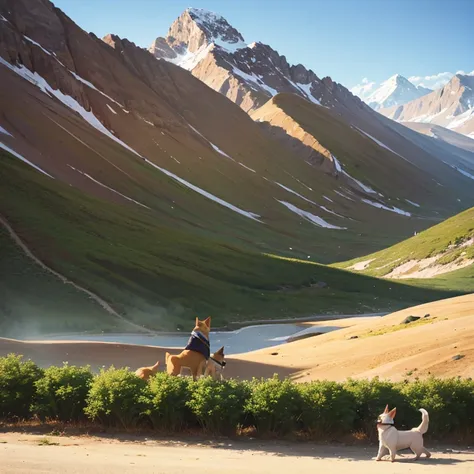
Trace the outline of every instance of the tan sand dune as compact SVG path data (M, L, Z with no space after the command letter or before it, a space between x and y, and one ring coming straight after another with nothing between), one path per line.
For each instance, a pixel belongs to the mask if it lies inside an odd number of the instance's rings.
M349 377L360 378L379 376L386 379L398 380L410 377L427 377L431 375L443 377L455 376L474 377L474 294L417 306L379 318L360 318L337 321L331 321L331 325L348 326L338 331L275 347L229 357L225 373L226 377L250 378L271 376L275 373L302 381L321 379L343 380ZM0 356L13 352L22 354L43 366L67 361L72 364L89 364L96 370L103 366L127 366L133 369L164 359L165 348L110 343L61 341L57 342L24 342L0 338ZM423 320L403 326L399 324L409 315L421 316ZM315 324L328 324L321 322Z
M257 362L280 367L290 372L294 378L302 381L322 378L341 380L350 377L360 378L378 376L395 380L405 378L407 373L413 372L413 376L426 377L430 375L441 376L474 376L474 294L473 294L422 305L397 312L375 320L362 320L359 324L334 332L270 349L266 349L236 356L239 362ZM379 335L370 334L392 330L409 315L422 316L430 314L422 323L412 323L400 330ZM452 360L456 355L464 355L461 360Z

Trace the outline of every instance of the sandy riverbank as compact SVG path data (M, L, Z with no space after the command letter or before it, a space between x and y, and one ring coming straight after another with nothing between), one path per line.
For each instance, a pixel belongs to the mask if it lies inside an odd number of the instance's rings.
M381 318L354 318L329 322L345 328L334 332L275 347L229 357L225 373L227 377L249 378L271 376L275 373L302 381L322 378L341 380L351 377L361 378L378 376L398 380L408 377L455 376L474 377L474 294L471 294L403 310ZM159 359L163 364L165 348L110 343L65 341L45 342L22 342L0 338L0 356L12 352L20 353L42 365L60 364L64 361L74 364L89 364L95 369L105 366L127 366L133 369L145 365L150 365ZM430 314L424 325L408 325L399 331L391 332L408 315L424 316ZM329 324L321 321L313 324ZM459 360L453 360L457 356L461 356Z

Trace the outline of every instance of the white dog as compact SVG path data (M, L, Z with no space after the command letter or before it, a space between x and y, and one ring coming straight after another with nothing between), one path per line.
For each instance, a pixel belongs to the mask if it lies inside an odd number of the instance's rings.
M377 424L379 443L379 450L375 461L380 461L384 455L389 453L392 462L394 462L397 451L400 450L410 448L415 455L415 460L418 460L423 452L427 458L431 457L431 453L423 446L423 434L428 431L429 419L428 412L422 408L419 410L422 414L422 421L419 426L409 431L398 431L394 426L394 420L396 413L396 407L390 411L387 404L384 412L378 417Z

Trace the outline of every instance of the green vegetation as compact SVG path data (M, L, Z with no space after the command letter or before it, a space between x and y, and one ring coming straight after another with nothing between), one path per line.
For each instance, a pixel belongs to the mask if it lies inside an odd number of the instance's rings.
M120 314L137 324L155 329L171 329L197 315L212 315L216 327L241 319L272 319L305 316L317 313L361 313L395 309L456 295L457 291L419 289L400 283L386 282L317 264L312 265L272 258L208 234L170 227L156 214L149 210L99 201L55 180L47 178L17 160L4 155L0 161L0 212L37 257L48 266L104 299ZM133 331L127 324L107 313L87 295L56 279L30 261L3 230L0 234L0 290L6 297L0 299L0 330L6 335L91 331ZM38 307L27 307L23 301L39 301ZM318 282L325 282L325 288L318 286Z
M60 444L57 442L53 442L47 438L43 438L39 440L37 444L40 446L57 446Z
M42 377L36 383L36 399L32 411L38 415L41 419L52 418L59 418L63 420L78 420L84 417L85 400L88 393L93 377L89 367L81 367L69 366L66 362L63 367L50 367L45 370Z
M370 331L366 333L358 336L362 338L382 335L399 331L422 325L430 324L435 322L437 318L425 318L406 324L404 323L396 325L391 326L387 326L381 329L374 331Z
M15 416L22 417L26 417L30 415L30 407L36 397L36 388L35 383L42 377L43 371L35 364L31 361L22 361L22 356L9 355L8 357L0 358L0 417L10 417Z
M302 434L316 439L325 440L352 433L375 439L375 420L387 404L397 407L397 427L401 429L411 428L419 425L421 416L418 410L421 406L429 411L431 428L426 436L441 440L454 436L458 439L472 439L474 423L474 380L461 378L417 380L395 383L377 380L349 380L343 383L320 381L298 384L275 377L268 379L255 379L249 382L230 380L219 382L205 377L195 382L188 378L173 377L160 372L147 383L128 370L110 368L89 379L88 368L50 367L44 374L31 361L23 362L18 356L10 355L0 360L0 396L0 412L3 419L37 417L38 399L45 397L42 387L50 385L50 379L65 381L65 391L60 390L58 386L47 392L51 403L62 403L73 379L75 385L74 400L83 410L83 414L96 423L123 428L138 427L170 432L201 429L210 434L258 433L262 435L275 435ZM22 400L32 409L27 413L19 403L11 404L7 393L13 385L18 387L17 400ZM64 422L72 420L69 410L57 410L52 419ZM33 374L37 382L27 385L21 383L25 374Z
M407 198L421 204L423 208L423 217L439 218L439 213L448 216L460 211L464 207L456 201L456 196L462 193L463 202L471 199L468 189L452 189L433 186L432 178L407 160L402 160L387 148L379 145L375 141L331 111L323 107L319 107L293 94L282 93L275 96L272 101L275 105L296 122L342 163L346 172L385 196L382 200L412 213L419 213L402 198ZM402 220L398 225L405 225ZM269 106L270 102L261 108ZM367 227L361 232L367 232Z
M372 260L364 270L355 272L377 277L381 277L388 274L395 268L410 260L418 260L438 256L436 264L448 264L459 258L474 259L474 245L470 242L474 237L474 208L471 208L407 240L379 252L335 265L336 268L348 269L358 262ZM403 280L408 284L425 288L433 288L445 290L451 290L455 289L461 292L474 292L474 264L462 269L447 273L428 279L415 279Z
M112 367L108 370L102 370L94 379L87 397L86 406L84 410L85 414L91 419L96 420L107 426L112 425L120 426L124 428L135 426L140 420L146 409L146 402L147 384L133 373L126 369L115 369Z

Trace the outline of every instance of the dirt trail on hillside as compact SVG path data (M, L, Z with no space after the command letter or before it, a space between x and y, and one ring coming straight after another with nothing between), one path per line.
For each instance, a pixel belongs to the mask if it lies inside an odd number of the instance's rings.
M50 273L63 282L63 283L71 285L79 291L86 293L89 297L95 301L106 311L110 314L116 317L136 330L140 332L152 333L152 332L126 319L114 310L109 303L108 303L99 296L87 289L70 280L66 277L48 266L37 257L34 254L31 250L15 231L5 218L0 215L0 222L5 228L13 240L24 253L38 265L46 271Z
M474 452L470 450L452 449L432 450L432 459L413 462L411 453L400 456L398 462L391 464L386 460L378 463L373 460L378 447L317 446L310 444L282 443L256 441L236 442L229 440L191 444L184 442L168 442L118 437L114 439L83 437L48 437L18 433L0 434L1 474L24 474L34 472L57 474L101 474L105 472L152 474L180 474L187 472L214 474L246 474L259 473L285 474L297 471L301 473L378 474L385 472L392 474L404 474L408 472L415 474L438 473L469 474L474 468Z

